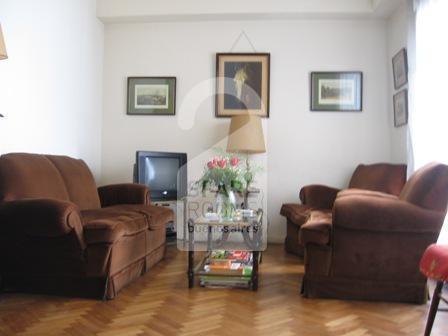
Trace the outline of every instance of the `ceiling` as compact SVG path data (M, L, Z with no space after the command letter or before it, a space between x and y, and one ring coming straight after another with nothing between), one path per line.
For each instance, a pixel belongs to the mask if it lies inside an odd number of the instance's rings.
M292 19L346 18L377 19L386 18L400 6L408 0L247 0L243 1L239 0L110 0L97 0L97 16L104 22L146 22L224 20L250 20L271 19L275 20Z

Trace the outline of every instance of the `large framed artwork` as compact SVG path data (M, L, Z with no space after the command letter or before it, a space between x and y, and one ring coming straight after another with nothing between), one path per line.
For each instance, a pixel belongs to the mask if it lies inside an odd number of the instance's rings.
M399 127L407 124L408 122L408 90L404 89L395 94L393 98L394 110L394 125L395 127Z
M269 85L270 75L270 53L218 53L216 56L216 75L217 79L216 88L216 100L215 113L216 117L230 117L236 115L249 113L263 117L269 117L269 99L270 89Z
M406 49L404 48L403 48L393 57L392 62L393 68L394 86L395 90L399 89L400 88L408 82L408 66Z
M311 111L362 111L362 72L311 72L311 92L310 107Z
M176 77L128 77L127 114L130 115L175 115L176 93Z

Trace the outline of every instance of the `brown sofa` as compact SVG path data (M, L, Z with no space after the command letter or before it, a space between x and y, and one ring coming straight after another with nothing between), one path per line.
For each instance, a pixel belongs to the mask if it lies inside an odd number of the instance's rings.
M348 190L338 193L331 214L322 213L318 210L312 211L308 222L304 224L300 230L299 242L305 246L305 273L302 285L302 291L305 297L331 298L424 303L427 299L426 280L419 272L419 261L427 246L436 241L443 223L448 203L448 166L440 164L430 164L417 171L405 185L399 197L384 193L361 190Z
M13 153L0 156L0 276L6 289L113 299L121 289L147 271L164 257L165 249L165 226L174 216L170 210L150 205L149 192L145 186L134 184L122 184L105 186L97 189L94 179L88 167L83 161L63 156Z
M311 216L316 216L329 218L337 194L342 190L322 185L309 185L302 188L299 195L302 204L294 203L283 204L280 214L286 217L287 221L287 233L285 241L285 250L300 256L304 255L304 249L299 242L299 233L301 226L307 222ZM393 195L399 195L406 181L406 165L400 164L391 164L380 163L376 164L366 165L361 164L355 170L351 178L348 188L352 188L383 192ZM319 214L311 211L319 209Z

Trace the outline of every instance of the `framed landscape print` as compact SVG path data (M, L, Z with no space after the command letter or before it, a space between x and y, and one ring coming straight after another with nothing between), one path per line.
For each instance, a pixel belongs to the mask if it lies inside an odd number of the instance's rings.
M128 77L127 115L175 115L176 87L176 77Z
M263 117L269 117L269 96L270 64L270 53L218 53L216 56L216 76L217 80L216 87L215 113L216 117L230 117L236 115L249 113Z
M392 61L393 67L394 87L396 90L400 88L408 82L408 66L406 49L404 48L403 48L393 57Z
M406 89L401 91L394 95L393 99L394 109L394 125L395 127L399 127L407 124L408 120L408 92Z
M362 111L362 72L311 72L311 100L310 107L311 111Z

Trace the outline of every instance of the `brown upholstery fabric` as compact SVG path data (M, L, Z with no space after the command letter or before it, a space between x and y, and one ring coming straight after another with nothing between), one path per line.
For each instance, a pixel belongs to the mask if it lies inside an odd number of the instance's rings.
M165 248L165 225L174 218L170 209L149 205L148 189L144 186L127 184L100 187L103 203L111 206L100 208L100 198L91 173L83 161L61 156L14 153L0 156L0 273L6 289L90 297L113 298L123 288L164 257Z
M359 189L345 189L338 193L337 198L339 198L347 196L353 196L358 195L363 196L361 195L368 196L377 197L381 198L398 199L398 197L397 196L381 192Z
M100 187L99 186L98 191L101 201L101 206L106 207L119 204L150 204L150 196L148 188L146 186L137 184L117 184Z
M97 209L101 207L95 181L92 174L84 161L75 159L65 156L61 156L47 155L46 157L51 161L58 170L65 184L71 202L75 203L81 210L88 209Z
M334 201L340 189L330 187L322 185L309 185L304 187L300 191L300 199L302 203L312 207L324 209L332 209Z
M430 163L417 171L407 182L400 195L400 199L404 200L419 206L430 209L442 211L446 211L448 199L448 169L446 165L435 163Z
M310 217L306 223L302 225L299 234L299 242L304 246L309 243L312 243L320 245L325 245L330 242L330 238L332 223L332 215L331 211L315 210L317 211L312 211Z
M291 204L283 204L280 213L283 217L284 215L287 219L287 234L285 240L285 250L290 253L303 257L304 253L304 249L299 243L299 232L300 228L308 219L310 215L312 208L306 205L289 203Z
M303 256L303 248L300 244L299 237L299 233L300 227L306 223L310 218L312 211L319 210L331 210L337 197L347 196L355 194L361 194L379 197L384 197L397 198L396 196L404 185L406 177L406 165L380 164L374 164L372 165L359 165L353 174L350 184L350 189L342 190L318 184L305 186L301 189L299 194L302 204L293 204L291 203L283 204L279 214L287 218L287 234L285 240L285 248L288 252ZM314 226L303 236L314 236L310 239L315 239L327 242L328 236L318 234ZM393 194L385 194L382 192L389 192Z
M282 205L280 212L281 215L286 217L294 224L298 226L300 226L305 223L308 219L313 208L307 205L298 204L292 203L288 203Z
M51 198L63 201L69 201L69 195L65 186L63 179L58 170L50 160L44 155L21 153L14 153L2 155L0 161L0 202L24 199L25 198Z
M448 166L438 164L424 167L415 173L405 185L400 198L376 192L367 192L356 190L340 192L334 204L329 245L321 245L325 240L320 240L315 237L309 237L308 223L302 225L300 236L305 244L305 274L302 286L303 294L307 297L322 297L344 299L411 302L422 303L426 302L426 280L419 272L419 260L427 246L436 241L444 220L448 198L448 187L447 182Z
M365 165L362 164L357 167L353 174L348 188L356 188L383 192L394 195L399 195L406 181L406 165L400 164L395 165L381 163L377 164Z
M82 227L80 215L77 208L73 203L51 199L39 198L41 199L26 199L0 203L0 232L9 233L15 233L45 237L54 237L68 234L73 230L77 232L82 242Z
M104 243L113 243L125 236L131 236L143 231L147 231L147 224L145 219L141 217L139 218L124 218L124 216L115 217L113 216L108 219L98 219L90 221L84 225L84 234L87 244Z
M159 206L148 205L130 204L123 204L121 205L112 206L105 208L109 211L118 211L124 213L132 212L133 213L137 213L145 217L148 223L149 230L158 230L161 228L165 228L166 224L174 220L173 212L165 207Z

